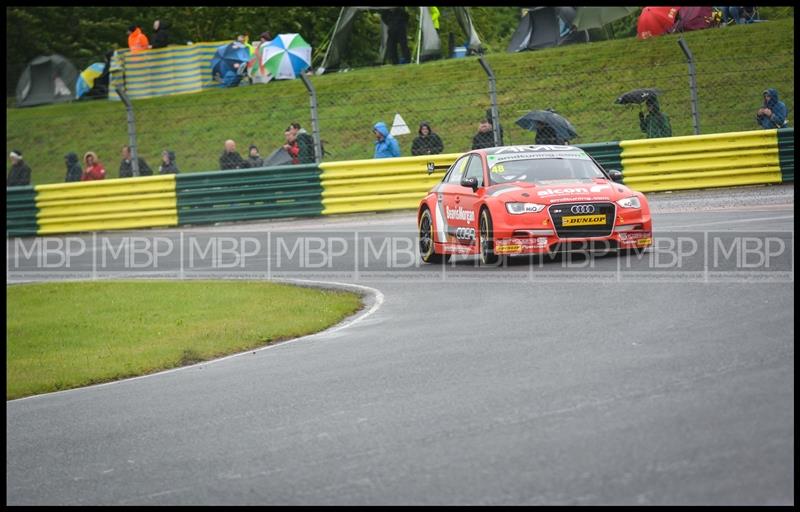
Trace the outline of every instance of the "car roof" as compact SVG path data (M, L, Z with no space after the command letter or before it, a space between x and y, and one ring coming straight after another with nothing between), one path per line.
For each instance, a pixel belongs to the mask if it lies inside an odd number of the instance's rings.
M512 154L516 152L523 152L527 153L532 152L573 151L580 148L575 146L563 145L545 145L530 144L526 145L522 145L502 146L475 150L472 152L482 153L486 155L505 154Z

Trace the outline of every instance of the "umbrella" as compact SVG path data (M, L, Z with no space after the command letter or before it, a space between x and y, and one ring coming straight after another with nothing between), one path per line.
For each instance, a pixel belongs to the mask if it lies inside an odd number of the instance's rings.
M657 89L651 88L644 88L640 89L636 89L628 92L618 97L614 103L619 104L640 104L650 97L658 96L661 92Z
M678 10L676 7L668 7L659 6L655 7L644 7L637 24L637 38L643 39L664 34L672 28L675 22L675 16Z
M275 149L268 157L264 159L264 167L276 166L283 165L292 164L292 156L282 147Z
M558 114L550 110L535 110L528 113L516 120L516 124L525 129L533 131L536 130L536 123L540 122L553 128L559 138L568 140L578 136L577 132L570 122Z
M219 75L222 77L232 74L236 75L240 66L246 64L250 58L249 51L247 47L243 44L238 42L234 42L223 46L218 47L211 61L211 69L214 76Z
M276 79L293 79L297 77L304 71L310 67L312 48L299 34L279 34L275 39L259 47L260 59L260 65Z
M97 62L92 64L80 73L76 82L75 97L78 99L91 90L97 77L101 76L104 70L105 64L101 62Z
M605 25L630 14L638 9L638 7L577 7L575 17L572 21L578 31L596 28L601 28Z
M678 19L675 25L675 31L689 31L705 29L713 25L713 12L712 7L680 7L679 12Z

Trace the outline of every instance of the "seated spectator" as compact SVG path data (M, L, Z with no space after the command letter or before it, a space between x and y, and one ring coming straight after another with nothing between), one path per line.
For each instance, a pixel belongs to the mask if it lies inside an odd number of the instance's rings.
M132 154L129 146L125 144L122 148L122 158L119 169L119 177L124 178L133 177ZM153 173L151 169L142 157L137 157L138 163L139 176L151 176Z
M164 150L162 153L162 161L159 167L159 174L178 174L179 170L176 163L176 159L174 151L168 150Z
M492 125L489 120L485 118L480 121L478 132L473 138L471 150L495 147L494 137Z
M260 34L258 43L256 44L259 46L263 45L269 42L273 39L271 32L267 31L265 31Z
M296 133L290 125L284 132L285 139L285 143L282 147L290 156L292 158L291 163L294 164L299 164L299 145L296 139Z
M65 157L66 169L67 167L66 173L65 182L74 182L81 181L82 169L79 163L77 154L73 152L69 152Z
M94 152L87 152L84 157L85 168L82 175L81 181L104 180L106 173L106 171Z
M312 136L296 122L292 122L286 130L291 130L294 134L298 149L297 161L292 163L301 164L311 164L316 163L314 149L314 141Z
M153 26L154 31L151 48L156 49L165 47L169 45L169 22L165 20L155 20Z
M249 146L249 157L247 161L248 167L253 168L257 168L264 167L264 161L261 157L258 148L254 145Z
M378 122L374 125L373 129L376 139L375 143L374 158L388 158L401 156L399 144L395 138L390 134L389 130L384 122Z
M131 52L135 52L148 49L149 45L149 41L145 34L141 30L141 28L134 24L131 24L128 29L128 44Z
M247 164L238 152L236 152L236 146L234 140L227 140L225 143L225 147L224 151L220 157L219 160L220 169L225 170L238 169L247 167Z
M418 136L413 140L411 152L413 156L423 155L440 154L443 152L443 143L440 137L432 131L430 124L426 122L423 122L419 124Z
M764 102L762 106L757 112L757 121L761 128L768 129L783 128L787 126L787 119L788 110L784 102L779 101L777 89L771 88L763 91Z
M23 161L22 152L16 149L11 151L9 156L12 163L12 165L7 177L7 187L14 186L25 186L30 185L31 175L31 168Z

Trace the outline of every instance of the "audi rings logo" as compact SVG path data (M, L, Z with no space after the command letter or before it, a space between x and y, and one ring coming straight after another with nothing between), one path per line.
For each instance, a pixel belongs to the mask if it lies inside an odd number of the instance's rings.
M575 205L570 208L571 213L576 214L590 214L595 213L595 206L590 204L585 204L583 205Z

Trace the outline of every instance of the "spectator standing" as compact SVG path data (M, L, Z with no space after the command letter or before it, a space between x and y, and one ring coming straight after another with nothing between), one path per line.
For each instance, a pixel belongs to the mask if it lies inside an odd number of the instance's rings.
M77 153L71 152L65 155L66 171L65 182L74 182L81 181L82 173L82 169L79 162Z
M225 147L224 151L220 157L219 160L220 169L225 170L238 169L247 167L246 163L239 153L236 150L236 146L234 140L225 140Z
M311 164L316 163L314 151L314 141L312 136L297 122L292 122L288 129L293 131L298 148L297 163L300 164Z
M128 29L128 45L131 52L135 52L148 49L149 45L148 39L146 36L137 25L130 25Z
M478 131L472 141L472 150L495 147L492 125L489 119L484 118L479 123Z
M30 185L31 175L31 169L23 160L22 151L15 149L8 154L12 164L7 177L7 187L14 186L25 186Z
M382 10L380 14L383 23L387 25L387 44L386 48L387 56L392 64L405 64L410 62L410 50L408 45L407 30L409 16L404 7L396 7L388 9ZM400 60L398 60L397 49L398 44L402 53Z
M432 131L430 124L426 122L423 122L419 124L418 136L413 140L411 152L413 156L423 155L440 154L443 152L443 143L440 137Z
M401 156L398 142L389 132L389 130L384 122L378 122L372 127L376 137L374 154L374 158L388 158Z
M779 101L777 89L771 88L763 91L764 102L762 106L757 112L756 120L762 129L769 129L782 128L787 125L787 119L788 110L784 102Z
M102 164L98 159L96 153L89 151L84 156L84 160L85 168L81 177L81 181L104 180L106 173L106 171Z
M651 138L672 137L672 132L670 122L667 115L660 111L660 105L657 96L650 96L645 101L646 107L648 111L646 115L641 111L639 112L640 128L647 136L647 138Z
M284 131L285 138L285 142L282 148L290 155L292 164L299 164L299 146L296 139L296 132L293 130L291 125Z
M132 157L130 148L128 145L124 145L121 152L122 158L119 169L119 177L124 178L133 177ZM138 157L139 176L151 176L153 173L151 169L142 157Z
M164 20L155 20L153 26L154 31L151 48L156 49L165 47L169 45L169 32L168 30L170 25L168 21Z
M159 167L159 174L178 174L179 170L176 163L176 159L174 151L170 150L163 150L162 153L162 161Z
M264 161L261 157L258 148L254 145L249 146L249 156L247 162L248 167L253 168L257 168L264 167Z

